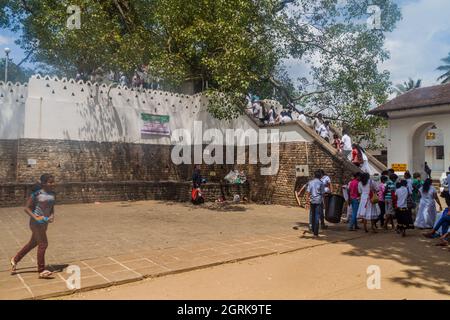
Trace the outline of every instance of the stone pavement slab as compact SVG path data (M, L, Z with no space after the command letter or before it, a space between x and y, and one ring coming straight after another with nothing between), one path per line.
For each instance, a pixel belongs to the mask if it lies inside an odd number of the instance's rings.
M195 207L189 204L148 201L144 202L114 203L56 206L56 222L50 226L48 231L49 245L46 256L49 267L56 271L54 279L48 280L37 279L35 251L31 252L19 265L18 271L14 276L9 273L9 259L29 239L28 220L22 208L0 208L0 247L2 254L0 264L0 299L39 299L74 293L65 283L71 274L66 273L68 265L79 265L81 274L81 290L88 290L135 281L149 277L154 277L263 256L284 253L311 247L370 235L346 232L344 224L332 225L319 240L291 228L299 224L302 231L307 227L307 213L301 209L278 206L244 205L235 205L219 210L207 206Z

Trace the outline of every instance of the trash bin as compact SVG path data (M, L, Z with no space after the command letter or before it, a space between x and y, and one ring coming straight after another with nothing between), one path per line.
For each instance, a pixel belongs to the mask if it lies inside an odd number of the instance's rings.
M336 194L333 194L326 198L327 200L328 198L328 205L325 206L325 218L328 222L333 223L340 223L343 210L343 208L345 201L344 197L341 196Z

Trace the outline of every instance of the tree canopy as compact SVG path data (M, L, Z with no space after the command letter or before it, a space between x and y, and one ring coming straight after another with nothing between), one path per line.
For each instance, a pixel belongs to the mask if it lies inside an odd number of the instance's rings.
M369 132L374 125L379 126L381 120L365 114L374 105L386 101L390 84L388 71L379 70L379 64L390 57L384 47L385 33L393 30L401 15L398 7L392 0L92 0L4 0L0 2L0 25L21 32L19 43L34 61L46 63L65 75L81 72L88 74L98 69L121 71L132 74L134 70L146 66L152 75L174 85L189 81L201 82L211 96L210 113L221 119L235 118L245 110L245 95L250 92L266 98L274 98L291 107L299 103L311 114L321 113L333 120L343 122L357 133ZM68 5L78 5L81 9L81 29L70 29L66 27ZM290 79L283 65L288 58L306 70L301 79ZM374 5L380 9L380 26L370 27L365 21L377 12L368 10Z

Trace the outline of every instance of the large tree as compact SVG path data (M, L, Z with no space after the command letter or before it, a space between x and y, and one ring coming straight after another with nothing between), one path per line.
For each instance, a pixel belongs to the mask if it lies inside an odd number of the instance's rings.
M188 80L203 83L211 97L210 112L218 118L234 118L244 111L246 94L250 91L266 98L278 98L291 107L297 104L305 105L310 114L321 112L331 119L344 123L357 132L370 131L379 120L366 115L371 106L385 101L390 85L388 72L378 69L379 64L390 57L384 48L385 33L392 31L400 17L399 7L392 0L134 0L2 0L0 4L0 24L22 32L20 44L34 60L47 63L64 73L84 72L91 73L100 67L104 70L121 70L130 73L145 64L152 75L175 85ZM68 5L78 5L81 9L81 29L69 30L66 26ZM299 79L290 79L283 68L283 62L289 58L297 62L307 72ZM365 22L371 14L366 13L372 4L380 9L380 25L372 28Z

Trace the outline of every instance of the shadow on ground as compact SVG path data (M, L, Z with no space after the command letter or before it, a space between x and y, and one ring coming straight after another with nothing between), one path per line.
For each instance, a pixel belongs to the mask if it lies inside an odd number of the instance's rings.
M450 295L450 290L447 289L450 282L450 252L449 248L441 248L435 246L436 241L423 238L420 230L410 231L406 238L402 238L393 233L394 240L389 243L384 242L380 243L374 247L372 240L369 245L362 241L358 242L358 246L347 252L343 255L354 256L364 256L376 259L392 260L402 264L407 268L404 272L404 276L391 277L390 280L400 284L407 288L413 287L418 288L428 288L445 295ZM428 254L423 254L425 250ZM417 250L411 249L415 247Z

